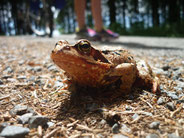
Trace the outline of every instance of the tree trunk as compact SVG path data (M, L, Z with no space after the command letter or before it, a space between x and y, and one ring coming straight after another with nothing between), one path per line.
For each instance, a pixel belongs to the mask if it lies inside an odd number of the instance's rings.
M110 25L111 25L116 22L116 11L115 0L108 0L109 11L110 15Z
M127 6L126 4L126 0L123 0L123 7L122 5L123 9L123 13L122 11L123 17L123 27L126 28L126 15L125 11Z
M152 12L152 20L153 26L159 26L159 16L158 11L159 5L158 0L151 0Z
M168 0L169 6L169 18L168 19L170 23L175 23L180 21L180 9L178 3L180 1L176 0Z

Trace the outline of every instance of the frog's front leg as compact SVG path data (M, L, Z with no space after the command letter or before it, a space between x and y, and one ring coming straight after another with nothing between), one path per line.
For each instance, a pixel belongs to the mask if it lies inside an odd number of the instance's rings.
M121 82L120 88L123 93L129 93L131 90L133 84L134 84L136 77L137 72L136 67L137 66L133 63L123 63L115 67L111 75L114 76L120 76Z

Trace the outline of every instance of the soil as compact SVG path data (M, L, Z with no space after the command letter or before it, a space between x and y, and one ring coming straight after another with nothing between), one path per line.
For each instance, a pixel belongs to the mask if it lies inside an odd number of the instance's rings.
M120 37L118 40L110 42L93 42L100 48L105 48L119 49L124 48L129 50L135 55L136 59L143 59L147 61L160 79L161 85L161 92L158 94L152 93L148 90L137 89L133 89L132 93L115 98L108 97L85 95L81 95L71 94L70 90L64 89L67 85L63 71L56 67L50 59L50 54L56 42L61 39L65 39L72 43L75 43L74 35L65 35L55 38L44 38L29 36L5 37L0 37L0 125L0 135L2 128L2 124L7 123L7 125L22 126L31 130L25 137L95 137L99 138L108 137L157 137L184 137L184 53L184 39L180 38L174 39L167 38L135 37ZM31 128L29 123L22 124L16 120L23 114L16 114L12 115L10 111L17 105L25 105L32 109L36 115L46 116L53 125L47 127L40 125L35 128Z

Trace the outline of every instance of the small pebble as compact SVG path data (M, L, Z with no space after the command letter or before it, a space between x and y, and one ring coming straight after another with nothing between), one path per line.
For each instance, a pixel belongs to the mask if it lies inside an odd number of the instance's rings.
M27 80L31 81L35 81L36 80L36 76L32 76Z
M120 128L119 124L115 123L112 127L112 131L114 134L119 133L119 128Z
M8 73L12 73L13 71L13 69L11 67L7 66L4 70L3 72Z
M160 137L156 134L149 134L145 137L148 138L158 138Z
M164 66L161 68L165 71L169 70L171 67L168 65Z
M0 78L0 85L3 85L3 82Z
M132 117L133 120L137 119L139 116L139 115L135 113Z
M157 104L160 105L164 104L166 102L166 98L165 97L161 97L157 100Z
M26 113L34 113L34 111L32 110L33 109L25 105L17 105L12 109L10 111L10 115L14 116L17 115L22 115Z
M106 120L102 119L99 123L99 125L103 125L102 126L106 124L107 123Z
M27 113L17 118L18 123L23 124L27 124L31 116L32 118L33 114L34 113Z
M23 60L22 60L18 61L19 66L20 65L22 65L26 62Z
M149 128L154 129L158 129L160 124L160 122L151 122L153 123L149 124Z
M179 98L176 94L176 92L172 92L168 91L170 92L166 92L167 96L168 96L173 100L178 100Z
M26 137L24 136L28 134L30 130L28 128L17 126L7 126L0 132L0 136L5 137L19 138Z
M132 110L132 107L128 105L127 106L126 104L125 109L129 111Z
M1 123L0 126L0 132L6 127L9 125L7 122L3 122L5 123Z
M175 106L173 102L168 102L166 105L166 106L169 110L174 111L175 110Z
M17 80L13 78L9 78L8 77L7 82L12 82L12 83L17 81Z
M40 124L42 127L46 127L47 125L47 123L49 119L45 116L36 115L38 116L34 116L30 117L29 121L28 124L29 122L29 127L32 128L37 128Z
M63 82L57 81L55 81L54 86L54 88L61 87L65 86L64 85Z
M4 75L3 74L2 79L5 79L12 78L12 75Z
M176 136L176 134L174 133L170 134L168 134L168 138L182 138L180 136Z
M132 132L130 128L129 128L124 124L122 124L121 127L121 131L128 133L131 133Z
M46 68L50 71L56 72L54 73L58 72L58 70L56 66L52 65L51 65Z
M36 72L38 72L42 71L42 68L40 66L37 66L32 69Z
M22 79L26 79L28 77L24 76L18 76L17 79L22 80Z
M113 135L112 138L129 138L129 137L122 134L115 134L117 135Z
M47 126L50 127L54 126L55 123L51 122L47 122Z

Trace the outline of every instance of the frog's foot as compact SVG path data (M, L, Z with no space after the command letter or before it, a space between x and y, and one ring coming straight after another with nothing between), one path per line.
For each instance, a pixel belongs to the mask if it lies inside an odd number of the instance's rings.
M160 92L160 84L159 79L160 78L156 77L148 63L142 60L138 62L137 63L137 67L138 73L135 83L136 86L141 87L145 87L152 90L153 93Z

